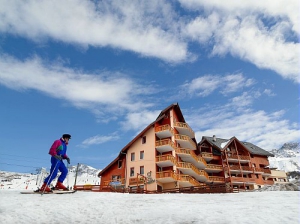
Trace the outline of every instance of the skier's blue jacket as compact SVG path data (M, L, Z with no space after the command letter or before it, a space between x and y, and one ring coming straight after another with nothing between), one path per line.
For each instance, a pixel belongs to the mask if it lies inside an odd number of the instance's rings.
M55 140L51 147L49 151L49 153L51 156L60 155L65 159L68 158L67 153L66 155L67 149L67 143L62 139L58 139L60 140Z

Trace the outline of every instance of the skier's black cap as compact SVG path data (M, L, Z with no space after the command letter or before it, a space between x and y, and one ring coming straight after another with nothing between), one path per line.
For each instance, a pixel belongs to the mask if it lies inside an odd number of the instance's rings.
M62 137L62 138L66 139L65 138L71 139L71 135L69 134L63 134Z

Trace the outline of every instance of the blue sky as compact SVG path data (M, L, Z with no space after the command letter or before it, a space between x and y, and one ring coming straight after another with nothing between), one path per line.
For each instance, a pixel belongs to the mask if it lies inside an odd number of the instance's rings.
M262 1L183 0L173 1L156 0L133 1L127 0L105 1L39 1L30 0L26 1L2 1L0 11L0 98L1 102L0 131L0 170L32 172L38 167L50 167L48 151L52 143L64 133L73 135L67 151L73 165L83 163L101 169L111 162L125 145L150 123L154 121L162 110L171 104L178 102L185 118L196 134L196 140L200 141L202 136L216 136L222 138L236 136L239 140L251 142L267 150L281 147L286 142L299 142L299 52L299 36L300 30L299 1L270 0Z

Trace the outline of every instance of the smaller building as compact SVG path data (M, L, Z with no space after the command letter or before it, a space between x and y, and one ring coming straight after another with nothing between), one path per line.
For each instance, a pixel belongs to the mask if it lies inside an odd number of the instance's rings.
M280 184L284 184L288 182L289 182L285 171L273 169L271 167L271 174L268 178L268 179L273 181L275 185L276 184L278 183Z

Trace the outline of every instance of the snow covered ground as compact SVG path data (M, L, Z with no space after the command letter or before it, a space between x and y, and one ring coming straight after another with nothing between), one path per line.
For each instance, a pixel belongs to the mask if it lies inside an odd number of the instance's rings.
M130 224L134 223L177 224L203 223L212 224L255 224L265 223L280 224L284 223L295 224L299 224L299 191L279 191L249 192L226 194L148 194L144 195L136 194L110 193L86 192L77 192L73 194L56 195L20 194L20 190L0 190L0 223L11 224L31 223L34 224L48 224L83 223L94 224L103 223L107 224L114 223Z

